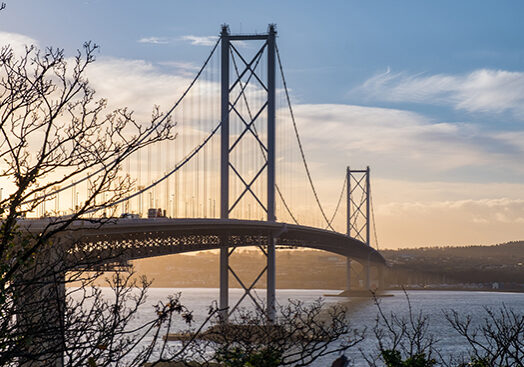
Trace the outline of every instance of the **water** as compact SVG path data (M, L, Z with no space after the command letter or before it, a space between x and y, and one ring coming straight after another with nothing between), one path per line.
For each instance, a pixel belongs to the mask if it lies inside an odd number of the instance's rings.
M455 310L462 315L471 315L476 321L485 316L484 307L498 309L504 305L517 311L521 312L524 305L524 294L514 293L490 292L434 291L409 291L408 295L414 312L417 313L421 310L429 319L429 332L437 338L439 347L445 354L464 352L466 345L463 340L450 326L443 315L445 311ZM140 323L155 316L154 311L151 305L166 298L170 294L181 292L181 302L193 311L196 326L204 321L208 314L209 305L218 298L218 289L196 288L173 289L167 288L153 288L149 290L147 303L142 309L134 323ZM344 298L332 297L324 297L327 306L331 304L343 304L348 306L351 326L360 329L368 328L368 337L365 342L358 346L364 350L371 350L376 346L376 342L371 335L371 330L375 322L378 310L372 299L358 298L349 300ZM290 299L300 300L308 303L312 302L326 294L333 294L337 292L326 290L277 290L277 300L279 304L284 304ZM393 313L399 316L408 316L408 303L403 292L399 291L388 291L394 297L386 297L379 300L385 314ZM362 365L361 352L356 348L347 353L358 365ZM239 289L230 289L230 306L234 305L236 300L244 293ZM328 366L336 356L317 361L314 366ZM188 328L180 318L174 326L183 329ZM265 292L261 291L259 296L263 296Z

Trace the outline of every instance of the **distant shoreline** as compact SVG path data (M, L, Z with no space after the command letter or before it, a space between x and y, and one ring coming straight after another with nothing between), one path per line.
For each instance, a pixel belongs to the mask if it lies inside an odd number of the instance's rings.
M428 288L415 288L407 287L403 290L410 291L439 291L462 292L478 292L501 293L524 293L524 289L501 289L467 288L440 288L436 287ZM291 290L298 291L337 291L342 292L343 290L336 288L277 288L277 291L287 291ZM172 288L177 289L214 289L218 290L218 287L214 287L182 286L153 286L149 288L166 289ZM382 291L401 291L404 289L398 288L387 288ZM242 288L230 287L230 289L242 290ZM265 288L256 288L259 290L265 290ZM366 292L363 290L359 290L359 292Z
M524 289L496 289L474 288L440 288L436 287L426 288L410 288L406 287L405 290L408 291L456 291L475 292L479 292L502 293L524 293ZM399 288L392 288L390 289L386 289L387 291L396 290L403 290Z

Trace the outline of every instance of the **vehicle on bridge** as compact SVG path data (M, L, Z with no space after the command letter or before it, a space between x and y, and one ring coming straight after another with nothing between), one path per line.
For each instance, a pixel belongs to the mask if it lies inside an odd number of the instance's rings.
M140 219L140 215L135 213L123 213L120 215L120 219Z
M166 218L166 210L162 210L161 208L149 208L148 211L148 218Z

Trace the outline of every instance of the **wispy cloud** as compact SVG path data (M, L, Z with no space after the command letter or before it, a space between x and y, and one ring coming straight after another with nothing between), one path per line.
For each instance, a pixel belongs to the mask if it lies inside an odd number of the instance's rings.
M477 170L494 164L499 168L503 166L513 174L523 174L524 170L520 163L524 156L520 143L506 134L484 130L480 127L469 123L457 122L434 121L420 114L403 110L338 104L340 105L295 105L295 114L300 122L302 134L306 137L309 149L313 149L328 162L338 162L344 166L344 160L374 165L383 171L392 171L395 166L403 172L408 172L412 178L430 175L434 177L460 169ZM329 148L340 153L331 155Z
M218 38L217 36L202 36L186 35L177 38L171 37L161 37L157 36L145 37L141 38L136 42L146 44L154 44L158 45L169 44L177 41L181 41L188 42L193 45L200 46L213 46L216 42Z
M377 74L369 79L361 86L352 91L352 93L362 93L370 99L382 100L394 102L410 102L430 104L448 104L455 108L472 112L480 112L499 113L508 111L514 113L517 117L524 118L524 72L486 69L479 69L467 74L460 75L442 74L429 75L421 74L394 73L389 70L384 73Z
M163 61L158 63L159 65L166 66L174 68L181 70L194 71L198 71L200 68L200 66L190 62L169 61Z
M141 60L135 60L116 58L101 57L90 66L87 72L91 86L97 91L97 95L107 98L111 108L126 106L135 111L135 117L148 121L153 105L158 105L163 109L169 108L186 87L191 79L179 73L171 73L152 63Z
M217 41L218 37L216 36L203 36L185 35L187 36L183 36L179 39L186 41L189 41L192 45L205 46L213 46Z
M138 43L153 44L167 44L171 42L172 41L170 38L166 37L157 37L153 36L151 37L147 37L141 38L137 41Z
M170 73L178 75L178 76L192 78L198 70L200 70L201 66L195 64L190 62L172 61L164 61L156 63Z
M15 33L4 32L0 32L0 47L3 47L9 45L12 49L16 55L20 55L25 51L26 47L33 45L38 45L38 42L34 39L24 35Z

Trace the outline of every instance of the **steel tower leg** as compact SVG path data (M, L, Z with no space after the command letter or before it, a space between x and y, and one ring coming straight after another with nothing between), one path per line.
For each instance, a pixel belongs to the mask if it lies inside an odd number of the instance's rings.
M267 221L272 222L276 221L275 210L275 137L276 133L275 120L275 41L276 31L274 25L269 25L268 43L268 103L267 112L268 134L268 156L267 179ZM275 247L275 239L271 236L268 241L267 262L267 316L270 321L274 321L275 317L276 289L276 270Z
M223 25L221 35L221 163L220 170L221 174L220 189L220 207L220 219L227 219L229 215L229 54L230 50L229 31L228 26ZM220 296L219 300L220 316L223 322L226 322L228 317L229 297L229 278L228 239L226 235L222 239L222 246L220 250Z
M370 174L370 168L371 167L367 166L366 171L366 244L371 247L370 230ZM370 287L370 262L368 258L365 268L366 272L366 282L365 286L369 291Z
M351 173L349 165L346 170L346 196L347 205L346 210L347 208L346 219L346 233L349 237L351 234L351 177ZM350 293L351 287L351 258L347 257L346 260L346 291Z

